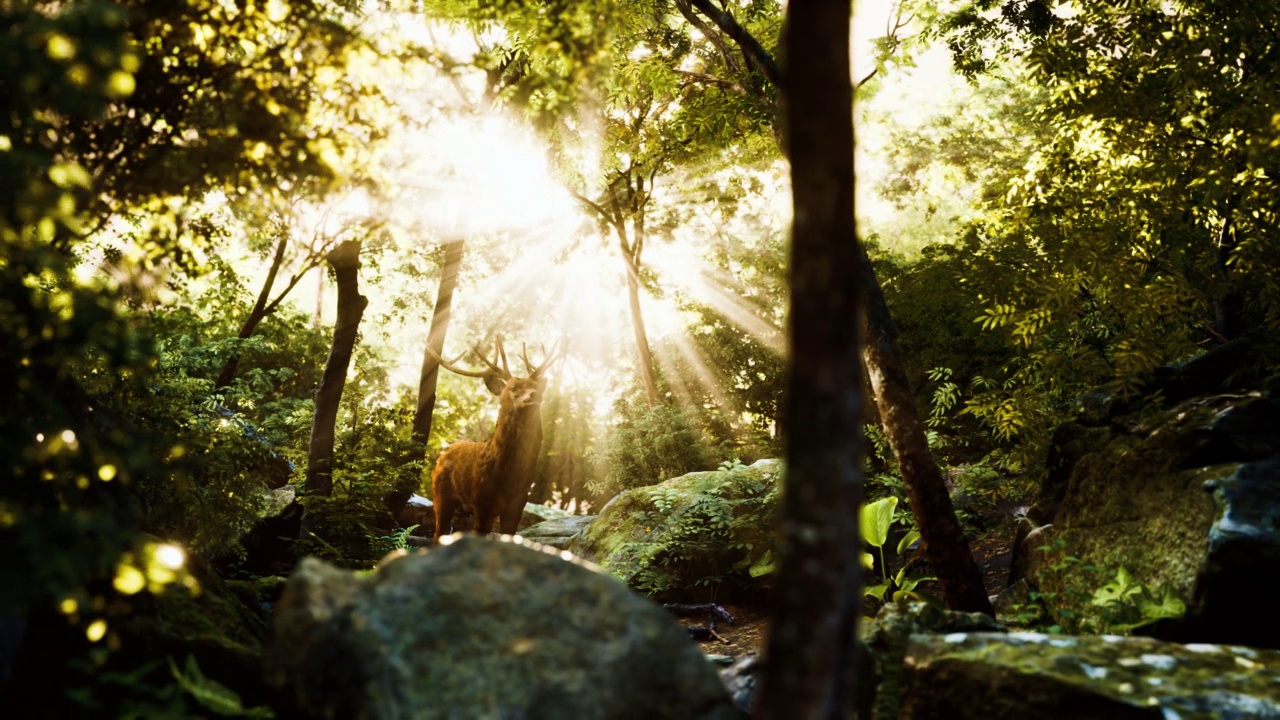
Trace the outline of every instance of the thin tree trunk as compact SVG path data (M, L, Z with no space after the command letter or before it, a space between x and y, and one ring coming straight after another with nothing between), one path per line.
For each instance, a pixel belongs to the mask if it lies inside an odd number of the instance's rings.
M281 237L266 278L254 306L239 331L238 338L245 339L252 337L260 323L274 312L307 272L319 265L318 255L309 260L292 276L287 284L274 299L270 299L270 294L282 265L289 237ZM234 353L224 363L215 382L215 390L230 385L238 369L239 353Z
M349 240L341 244L327 254L326 259L334 271L338 291L337 316L331 348L315 401L315 411L310 439L305 488L306 495L329 497L332 493L332 462L334 449L336 420L357 336L358 327L369 299L359 293L358 282L359 257L361 241ZM304 517L304 530L308 524Z
M942 588L946 605L954 610L995 614L985 589L982 574L956 516L946 484L927 444L927 438L896 343L894 326L881 288L864 249L860 247L856 262L860 284L867 293L865 313L863 317L864 353L875 405L879 411L881 424L900 470L924 545L926 557Z
M322 325L323 304L326 275L323 269L316 267L316 285L314 298L315 302L312 318L312 328L318 328Z
M848 320L859 316L864 294L859 286L854 200L852 93L849 74L850 0L807 0L789 3L783 40L788 56L786 112L794 214L789 276L791 299L785 405L785 456L787 469L780 543L780 559L763 682L756 717L774 719L852 717L854 710L857 622L861 607L861 541L858 522L862 492L860 424L863 382L857 324Z
M1215 256L1215 268L1218 278L1218 291L1213 299L1214 325L1221 342L1226 342L1242 335L1245 330L1243 297L1232 281L1230 265L1230 259L1238 244L1233 214L1237 196L1233 195L1227 201L1224 208L1224 218L1218 234Z
M265 318L271 291L283 261L289 238L287 233L283 233L279 240L267 275L254 306L242 325L237 337L242 340L252 336L260 322ZM215 382L215 390L229 386L237 371L240 354L236 352L226 359Z
M406 463L414 461L425 462L436 400L440 364L436 357L442 356L446 335L452 312L452 302L465 249L465 241L455 240L444 243L444 256L441 277L427 338L427 343L420 372L417 404L412 424L413 448L405 458ZM407 490L394 490L385 499L388 510L394 518L402 511L410 496Z
M647 403L651 408L660 402L653 366L651 350L649 345L640 302L638 270L636 259L627 254L624 246L623 255L626 271L628 296L638 363L642 381L645 389Z
M427 346L421 367L416 409L413 421L412 437L422 447L418 459L424 459L432 425L434 408L437 397L437 387L440 363L436 358L442 356L446 334L451 317L452 301L464 252L464 241L458 240L445 243L442 273L427 340Z
M647 406L652 407L660 402L652 360L652 355L648 341L640 303L639 268L645 240L644 212L647 201L647 193L642 175L637 178L632 186L632 168L617 178L609 191L605 204L598 203L578 193L573 193L578 200L598 214L615 231L627 276L628 296L641 379L646 391ZM627 216L632 220L633 236L629 238L626 225ZM627 190L625 204L619 197L619 185ZM650 191L656 170L649 177Z
M869 309L863 320L868 340L863 358L874 389L874 399L884 419L883 426L902 473L904 483L908 489L909 503L921 530L931 568L943 586L948 608L994 614L984 590L981 571L970 555L967 561L959 555L969 552L940 472L928 449L925 435L896 342L891 321L880 286L864 250L859 247L855 261L868 296L865 300ZM730 15L701 0L690 0L692 5L705 13L738 44L744 55L764 60L769 55ZM824 7L829 0L813 0L813 4ZM781 91L773 75L767 75Z

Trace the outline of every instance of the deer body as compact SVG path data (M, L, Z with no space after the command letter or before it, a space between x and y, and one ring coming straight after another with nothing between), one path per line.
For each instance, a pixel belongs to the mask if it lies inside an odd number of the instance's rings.
M474 516L474 531L480 534L490 533L495 519L501 518L500 531L509 535L516 532L532 485L539 457L542 435L540 409L545 383L542 373L551 360L531 372L528 378L512 377L506 369L488 363L492 369L489 373L473 375L485 378L491 390L499 389L500 407L494 434L485 442L462 441L451 444L439 457L432 472L432 494L435 516L435 542L450 531L455 512L462 510ZM460 372L443 361L445 368Z

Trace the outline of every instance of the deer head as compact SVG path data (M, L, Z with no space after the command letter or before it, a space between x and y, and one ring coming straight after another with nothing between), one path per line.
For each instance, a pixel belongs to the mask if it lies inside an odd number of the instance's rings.
M463 355L449 362L428 348L429 352L444 368L459 375L480 378L491 393L501 398L508 389L513 407L518 408L540 403L546 383L545 373L559 356L560 340L556 343L540 365L535 367L528 358L526 345L522 344L520 356L527 372L526 377L514 376L510 369L501 336L495 339L495 350L493 360L486 357L475 345L469 350L485 367L481 369L464 368L456 365Z

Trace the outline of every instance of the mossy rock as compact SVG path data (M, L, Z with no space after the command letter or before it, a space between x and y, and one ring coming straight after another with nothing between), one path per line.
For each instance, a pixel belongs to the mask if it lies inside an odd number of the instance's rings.
M773 545L779 514L781 462L769 458L747 466L683 475L652 486L627 490L612 499L574 545L575 552L604 566L635 589L663 599L697 600L717 590L756 592L767 587L773 564Z
M1004 632L1003 626L989 616L979 613L966 613L947 610L935 604L902 601L886 603L874 618L862 624L860 633L863 647L867 649L873 667L869 673L860 668L859 691L861 696L867 686L873 686L875 690L871 697L862 699L863 706L874 708L860 713L862 717L877 720L895 720L900 717L902 696L901 691L905 678L903 661L912 637L922 634L980 633Z
M1183 720L1235 717L1280 717L1280 652L1221 645L1182 645L1145 638L1046 635L1038 633L956 633L944 635L912 635L904 660L901 717L1000 720L1090 718L1179 718Z
M1025 548L1027 584L1050 606L1050 617L1071 617L1083 628L1103 627L1107 609L1091 602L1095 591L1124 568L1136 582L1152 590L1167 586L1195 614L1208 579L1223 587L1221 567L1236 565L1236 584L1249 573L1267 575L1280 569L1280 541L1275 521L1280 518L1280 491L1280 475L1266 459L1280 450L1280 405L1263 393L1192 398L1168 409L1153 409L1117 418L1108 435L1097 439L1097 449L1079 459L1071 470L1069 487L1051 526L1040 528L1035 545L1049 549ZM1254 568L1243 567L1238 558L1230 562L1214 560L1224 546L1233 552L1245 544L1253 548ZM1230 536L1251 541L1211 544L1211 538ZM1240 638L1210 635L1193 639L1238 642ZM1242 504L1256 505L1259 499L1266 500L1264 508L1242 512ZM1242 531L1232 518L1248 518ZM1214 528L1235 528L1234 534Z

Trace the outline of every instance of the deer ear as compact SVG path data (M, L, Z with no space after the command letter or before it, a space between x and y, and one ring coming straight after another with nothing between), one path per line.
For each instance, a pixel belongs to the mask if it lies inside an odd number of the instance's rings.
M484 382L488 390L495 395L500 395L505 387L506 381L497 375L495 374L488 374L484 376Z

